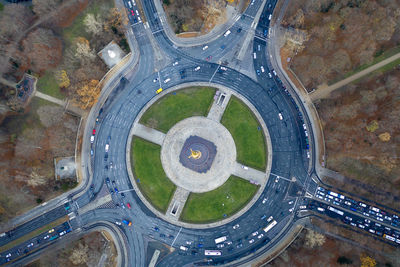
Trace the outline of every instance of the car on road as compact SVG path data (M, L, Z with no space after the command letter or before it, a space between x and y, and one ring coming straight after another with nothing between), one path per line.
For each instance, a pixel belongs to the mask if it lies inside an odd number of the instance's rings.
M93 145L94 141L94 137L95 136L91 135L90 140L90 141Z
M259 235L257 234L260 232L256 231L252 233L252 237L253 236Z
M124 210L125 208L125 206L123 202L121 202L120 205Z
M11 253L9 253L6 255L6 259L7 258L11 257Z
M212 56L210 54L206 59L206 61L210 61L212 58Z
M232 31L228 30L224 33L224 37L227 37L231 32Z
M158 80L158 78L156 78L152 80L154 81L152 82L156 83Z
M156 94L158 94L162 92L164 90L162 88L158 88L160 89L156 90Z
M264 67L262 65L260 68L262 73L266 72L265 71Z
M204 51L208 49L208 45L207 45L203 47L202 50Z
M267 200L267 198L264 198L262 202L262 204L265 204Z
M117 221L114 223L117 225L122 225L121 222Z
M121 197L124 198L125 196L125 194L123 193L121 193Z
M239 248L243 247L243 243L239 242L241 243L238 243L236 247Z
M109 144L106 144L105 147L105 152L108 152L109 148Z
M278 116L280 120L283 120L283 117L281 113L278 113Z
M51 236L48 235L44 236L43 240L44 239L45 240L49 238Z
M260 70L257 69L256 71L257 75L260 75Z
M92 131L92 135L95 135L96 131L94 128Z
M199 71L201 67L199 66L198 66L193 70L195 71Z
M250 239L249 242L250 244L254 243L255 240L254 239Z
M273 73L276 77L277 75L277 74L275 70L272 70Z
M164 83L167 83L172 79L168 78L164 80Z
M225 49L225 47L227 46L223 45L219 48L224 49Z
M239 224L237 224L233 226L234 231L235 230L239 228Z
M221 244L217 244L217 248L223 248L225 246L222 242Z
M32 242L28 244L27 247L29 248L33 246L34 244Z
M179 62L177 61L175 62L171 65L175 66L179 64Z
M240 33L242 30L242 28L238 28L237 31L237 33Z
M115 193L118 193L119 192L117 188L115 187L114 189Z
M264 235L263 233L260 234L256 237L259 239L260 239L265 236Z
M268 74L269 78L272 78L272 74L269 72Z
M54 228L50 230L49 229L48 233L53 233L54 232Z

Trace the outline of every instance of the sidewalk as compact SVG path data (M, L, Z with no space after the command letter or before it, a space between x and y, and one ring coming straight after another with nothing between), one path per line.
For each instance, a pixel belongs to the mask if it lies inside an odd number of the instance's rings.
M317 100L329 97L330 93L337 89L338 89L374 71L400 58L400 53L398 53L367 68L355 74L336 83L332 85L328 86L326 84L321 86L317 88L317 90L310 94L311 99L314 103Z

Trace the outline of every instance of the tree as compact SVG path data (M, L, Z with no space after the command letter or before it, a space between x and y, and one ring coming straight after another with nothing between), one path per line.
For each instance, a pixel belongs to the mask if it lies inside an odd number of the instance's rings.
M104 27L106 30L110 30L110 29L114 31L114 30L118 31L122 33L125 30L124 27L129 24L127 23L129 22L126 12L122 12L117 9L118 8L115 8L111 9L110 13L104 26Z
M80 86L76 93L77 93L78 97L78 104L82 109L86 109L92 107L96 102L100 94L100 90L99 81L97 80L91 80L81 85L83 86Z
M376 262L373 258L366 255L362 255L360 258L361 262L361 267L374 267L376 266Z
M70 84L70 80L66 71L64 70L60 70L55 73L55 77L58 82L58 85L62 88L67 88Z
M0 37L1 35L0 42L9 41L13 41L17 40L17 37L29 27L31 22L33 18L33 14L27 6L16 4L9 4L5 5L0 17Z
M345 256L340 256L339 258L338 256L337 263L339 263L340 265L347 264L352 264L353 261Z
M61 60L62 56L62 43L60 39L56 36L54 34L52 30L42 28L38 28L31 32L23 41L23 55L21 55L21 60L27 60L27 68L31 69L35 72L40 73L46 70L57 66Z
M94 14L88 13L90 14L87 14L84 20L85 28L86 26L85 30L89 33L94 34L92 35L97 35L101 33L103 29L103 23L100 18L99 16L95 17Z
M73 249L73 250L69 258L70 261L75 265L83 264L87 262L88 260L88 252L89 250L88 245L80 243L79 242L78 248Z
M84 63L86 61L91 61L95 59L96 55L94 50L90 48L90 45L88 40L83 37L78 37L80 38L77 38L76 46L75 57L81 60L81 63Z
M325 236L312 230L307 230L307 233L305 239L305 245L310 248L315 248L313 247L322 246L325 242Z
M32 1L33 9L34 13L38 15L39 16L46 15L51 12L57 9L61 5L62 1L63 0L34 0Z

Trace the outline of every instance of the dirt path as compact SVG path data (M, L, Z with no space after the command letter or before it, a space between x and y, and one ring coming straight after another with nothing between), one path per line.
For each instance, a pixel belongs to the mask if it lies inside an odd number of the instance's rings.
M312 93L310 93L310 97L313 102L319 99L321 99L329 97L330 93L339 88L343 87L343 86L352 82L378 69L400 58L400 53L398 53L365 69L353 75L334 84L330 86L326 85L323 85L317 89L317 90Z

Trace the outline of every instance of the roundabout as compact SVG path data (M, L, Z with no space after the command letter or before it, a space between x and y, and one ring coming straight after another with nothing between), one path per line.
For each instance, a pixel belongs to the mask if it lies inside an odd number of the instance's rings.
M195 107L192 111L187 110L187 117L171 126L165 134L157 129L157 125L168 125L169 116L162 118L152 111L155 105L160 113L174 105L171 101L171 97L179 101L179 96L184 94L188 103L192 102L191 98L198 99L197 91L192 87L185 89L185 83L167 91L153 99L144 107L136 118L131 131L127 154L133 155L128 158L127 166L132 166L132 170L128 169L132 183L143 203L158 216L171 223L195 229L203 229L228 223L247 211L256 201L267 183L268 171L271 165L271 147L266 145L270 143L268 132L263 121L258 122L259 114L245 98L228 88L215 84L216 90L212 89L215 94L204 117L190 115L197 112ZM255 150L259 147L267 149L259 157L267 163L268 169L261 171L244 165L237 161L237 146L231 133L219 120L232 121L230 117L224 118L225 109L227 113L237 110L243 113L245 124L236 125L244 130L240 135L235 134L239 147L246 146L250 150ZM147 153L145 148L136 151L133 144L139 139L158 147L160 164L153 160L153 164L146 163L138 159ZM173 184L173 195L165 196L163 205L153 203L159 200L161 190L155 190L159 186L165 189L165 183ZM241 141L244 137L253 136L258 134L260 144L253 144ZM146 175L144 164L153 170L157 165L160 174ZM149 121L158 121L152 128L141 124L143 116ZM239 103L239 106L231 106L230 102ZM156 191L149 193L148 187ZM225 100L220 102L222 95ZM178 109L175 113L182 113ZM148 117L149 112L154 115Z

